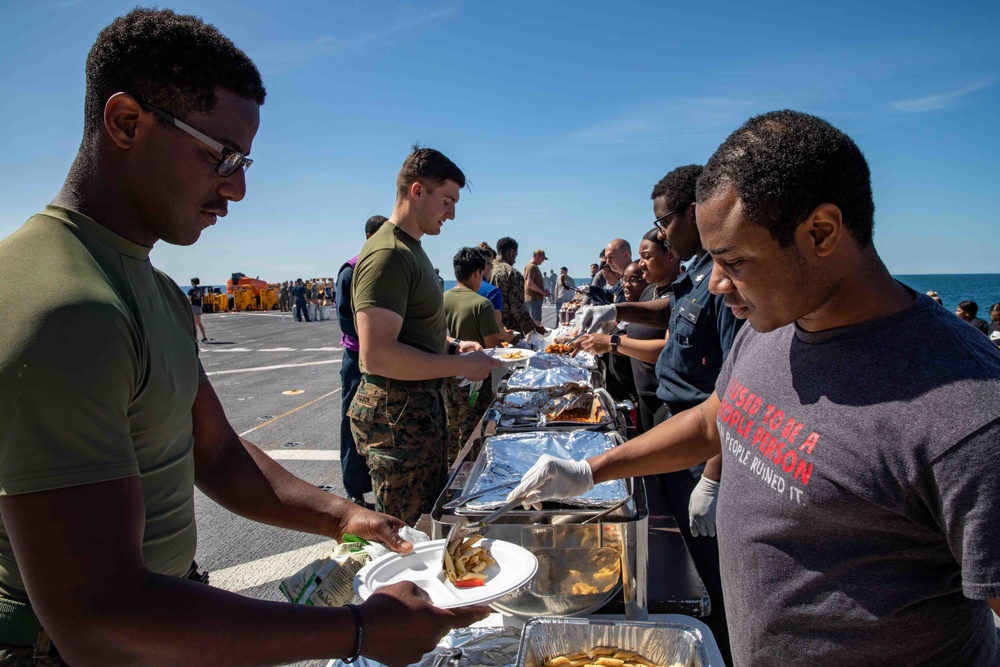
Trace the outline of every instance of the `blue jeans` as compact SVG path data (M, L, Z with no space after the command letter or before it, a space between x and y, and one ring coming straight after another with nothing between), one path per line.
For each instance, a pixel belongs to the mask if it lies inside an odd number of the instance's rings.
M346 414L361 381L361 375L357 352L344 348L341 371L342 387L342 397L340 435L340 458L344 487L349 497L361 498L365 493L372 491L371 479L366 459L358 452L351 428L350 418Z

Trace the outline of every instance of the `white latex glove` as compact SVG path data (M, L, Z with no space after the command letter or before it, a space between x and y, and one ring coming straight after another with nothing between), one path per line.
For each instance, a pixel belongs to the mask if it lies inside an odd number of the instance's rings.
M547 454L540 457L523 477L521 482L507 497L508 501L521 497L524 509L533 508L540 511L544 500L572 498L583 494L592 489L594 485L591 467L587 461L575 461L559 459Z
M605 305L590 306L580 317L580 331L584 333L593 333L598 331L603 324L614 321L617 317L615 304Z
M702 476L692 493L689 500L690 529L693 536L716 536L716 512L719 486L719 482Z

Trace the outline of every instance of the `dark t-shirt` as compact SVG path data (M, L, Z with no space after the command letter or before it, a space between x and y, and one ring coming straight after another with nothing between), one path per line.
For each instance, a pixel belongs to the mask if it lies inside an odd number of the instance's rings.
M305 305L306 301L307 293L307 288L303 285L296 285L290 290L297 303Z
M991 322L988 328L987 334L991 341L1000 346L1000 327L997 323Z
M635 386L639 397L655 397L658 384L655 372L655 365L638 359L630 358ZM628 339L639 340L663 340L666 333L665 329L644 325L629 323L626 328ZM657 285L649 285L640 298L640 302L646 302L658 298L669 298L669 287L662 288L662 295L657 296Z
M975 327L979 330L988 335L989 331L989 324L985 321L977 317L973 317L968 323Z
M192 306L198 307L202 307L203 293L204 293L203 288L199 287L193 287L189 289L188 294L189 300Z
M1000 469L997 446L1000 441L1000 354L986 338L921 294L911 306L886 318L814 334L790 325L762 335L748 326L737 338L717 382L721 404L718 421L724 461L717 518L722 573L734 665L997 665L997 635L986 599L1000 597Z

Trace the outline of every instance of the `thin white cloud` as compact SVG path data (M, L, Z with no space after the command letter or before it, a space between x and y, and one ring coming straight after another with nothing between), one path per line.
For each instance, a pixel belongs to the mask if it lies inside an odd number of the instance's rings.
M648 143L651 138L668 136L679 131L689 135L715 133L721 128L734 128L745 120L749 113L760 108L758 101L729 97L692 97L664 99L644 103L621 113L617 116L600 123L571 132L571 138L617 144Z
M947 108L959 103L963 97L995 85L996 81L992 79L985 79L950 92L891 103L889 107L896 111L907 113L923 112Z
M266 72L287 71L319 58L330 56L343 51L363 48L372 44L385 44L393 35L412 31L427 23L448 18L457 13L461 6L463 0L454 0L448 3L440 5L421 12L406 13L402 19L388 23L376 29L360 33L344 38L337 38L332 35L322 35L309 41L289 44L279 44L255 53L254 58Z

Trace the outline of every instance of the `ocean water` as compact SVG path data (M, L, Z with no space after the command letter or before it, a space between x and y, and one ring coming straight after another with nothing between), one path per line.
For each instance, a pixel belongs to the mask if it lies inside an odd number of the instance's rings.
M978 304L981 318L988 320L989 306L1000 301L1000 273L988 274L934 274L894 275L896 279L921 294L931 290L936 291L946 307L953 311L959 301L972 300ZM445 289L451 289L456 284L454 280L445 280ZM589 280L575 279L577 285L589 284Z
M992 273L990 274L933 274L899 275L893 277L921 294L931 290L937 292L945 307L953 311L958 303L964 300L975 301L979 307L979 318L989 321L989 308L992 304L1000 302L1000 274Z

